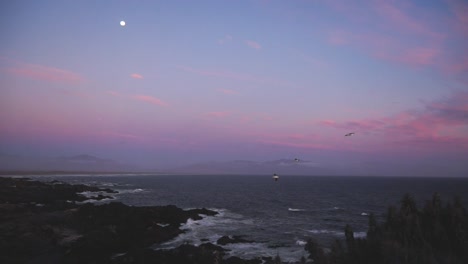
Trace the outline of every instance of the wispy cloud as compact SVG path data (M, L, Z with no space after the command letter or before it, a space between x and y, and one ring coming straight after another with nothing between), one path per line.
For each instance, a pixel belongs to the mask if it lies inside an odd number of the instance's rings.
M409 46L391 37L383 35L379 33L359 33L347 32L340 30L336 30L329 33L331 37L327 40L334 45L351 45L374 57L373 58L405 64L411 66L421 66L434 65L438 56L443 53L439 47L432 45L424 46L418 45Z
M407 11L402 7L398 7L394 2L382 0L377 0L379 1L374 1L375 5L378 15L383 17L390 22L392 28L397 28L401 31L407 31L408 33L421 35L436 39L440 39L444 37L443 34L436 32L432 31L423 21L419 21L409 15Z
M140 101L156 105L163 106L167 106L168 104L157 98L152 96L146 95L134 95L133 98Z
M250 47L258 50L262 48L262 46L257 42L251 40L247 40L245 41L246 45Z
M468 36L468 4L466 1L462 0L446 0L446 1L449 6L451 10L455 15L454 27L466 37Z
M330 145L323 141L323 140L319 135L313 134L303 134L295 133L293 134L265 134L256 138L260 138L256 141L258 142L267 145L298 148L299 149L331 149L335 146Z
M237 94L237 92L233 90L227 89L218 89L219 92L230 95Z
M231 35L225 35L223 38L219 39L218 38L218 42L221 46L222 45L226 43L231 42L233 38Z
M337 45L344 45L349 43L349 38L344 32L335 30L328 33L328 41L330 44Z
M222 111L215 112L217 111L213 112L208 112L206 115L210 117L222 118L231 115L231 113L230 112Z
M432 16L430 9L417 9L410 3L406 1L395 1L375 0L366 5L362 8L356 8L356 5L345 1L331 1L326 2L336 11L348 18L355 27L345 25L344 28L329 31L326 36L328 42L333 45L347 45L352 46L377 59L404 64L410 66L425 66L440 67L440 61L447 53L447 49L444 45L444 41L447 37L448 31L441 32L436 30L434 26L434 20L441 24L446 22L441 22L444 18ZM373 23L372 27L369 27L369 23ZM356 25L363 25L357 28Z
M196 69L191 67L185 66L177 66L177 68L187 72L193 73L204 76L209 76L227 78L236 80L252 82L266 84L279 85L291 87L295 85L287 81L282 80L273 78L261 77L256 76L248 74L238 73L230 71L218 70L214 70Z
M148 95L133 95L125 94L120 92L108 90L105 93L114 97L124 98L129 99L137 100L143 102L161 106L167 106L168 104L158 98Z
M141 139L141 137L133 134L126 133L122 133L110 131L105 131L101 133L102 135L110 137L122 138L129 139Z
M436 57L442 52L436 48L426 47L417 47L415 48L406 50L399 55L393 56L388 57L389 60L393 60L404 63L410 65L430 65L435 63Z
M106 91L106 94L113 95L111 96L118 97L124 97L124 95L122 93L114 91L108 90L110 91Z
M132 75L131 73L131 77L135 79L143 79L143 76L137 73L133 73Z
M459 91L445 98L424 104L422 109L404 111L394 115L377 119L371 119L355 120L344 122L336 122L329 120L325 120L318 123L324 126L342 129L344 134L351 131L361 134L370 134L383 136L383 139L388 142L399 143L411 142L419 146L424 142L430 147L441 146L445 143L450 142L459 142L459 150L468 151L468 136L464 135L463 131L468 127L468 92L464 91Z
M59 82L73 84L77 84L83 82L84 78L80 75L71 71L42 65L16 62L14 66L7 68L7 72L14 75L27 78L44 81L53 82Z

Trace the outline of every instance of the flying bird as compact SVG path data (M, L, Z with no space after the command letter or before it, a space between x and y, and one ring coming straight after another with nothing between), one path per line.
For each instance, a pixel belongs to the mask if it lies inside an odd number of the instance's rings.
M351 136L355 134L355 132L353 132L345 134L345 136Z

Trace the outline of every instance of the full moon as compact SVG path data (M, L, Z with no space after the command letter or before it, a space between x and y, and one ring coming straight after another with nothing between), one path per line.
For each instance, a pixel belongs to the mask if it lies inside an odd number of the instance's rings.
M120 25L123 26L125 26L126 22L125 24L125 21L120 21Z

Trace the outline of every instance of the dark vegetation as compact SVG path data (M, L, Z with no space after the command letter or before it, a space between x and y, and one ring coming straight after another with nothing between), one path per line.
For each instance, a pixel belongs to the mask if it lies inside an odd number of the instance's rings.
M262 257L246 260L235 257L226 257L226 250L220 246L232 243L251 242L240 236L222 236L216 244L204 243L198 246L185 244L171 250L153 250L151 247L174 238L183 232L179 226L190 218L195 220L200 219L205 215L213 215L217 213L206 209L183 210L174 206L131 207L117 202L99 205L89 203L81 204L76 202L90 199L78 193L86 191L99 191L101 195L93 196L95 200L109 198L114 191L109 189L101 189L84 185L71 185L55 181L48 183L33 181L24 178L16 179L0 177L0 263L151 263L250 264L282 264L280 256L272 257ZM468 215L459 197L444 205L439 195L435 194L422 209L418 209L415 202L410 195L405 195L399 208L393 206L389 208L383 223L378 223L373 215L369 215L369 226L366 238L354 238L352 229L348 224L345 228L345 241L336 240L328 249L323 248L313 240L309 240L305 248L310 257L301 259L296 263L333 264L363 263L404 264L408 263L447 264L468 263Z
M422 209L418 209L413 198L407 193L403 198L399 208L392 206L388 208L384 223L379 224L373 215L369 215L369 226L366 238L354 238L352 229L348 224L345 228L345 241L335 241L329 252L325 252L315 241L309 240L306 247L314 264L382 263L387 264L408 264L412 263L431 264L459 264L468 263L468 214L461 201L457 196L452 202L448 202L444 206L440 196L436 193L425 205Z

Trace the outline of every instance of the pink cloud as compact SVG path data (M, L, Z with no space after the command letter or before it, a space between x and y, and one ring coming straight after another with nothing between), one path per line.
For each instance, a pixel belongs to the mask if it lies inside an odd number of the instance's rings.
M457 29L464 34L466 38L468 35L468 4L466 1L460 0L446 0L446 1L449 6L449 7L455 15L456 19L454 24L456 29Z
M142 137L134 135L133 134L121 133L109 131L107 131L105 132L100 133L105 136L120 138L133 139L139 139Z
M53 82L60 82L74 84L80 83L84 81L84 78L78 74L70 71L41 65L22 63L16 62L17 66L8 68L6 71L17 76L30 78L32 79Z
M416 9L410 2L377 0L371 1L369 5L357 8L356 5L343 1L330 0L326 2L335 10L352 20L352 23L363 26L329 31L326 36L327 42L333 45L349 45L359 49L373 57L382 60L404 64L411 66L426 66L431 65L439 67L443 55L446 54L448 49L443 45L444 41L447 37L448 31L439 32L434 29L434 21L439 21L438 25L445 23L439 12L438 14L432 14L430 9ZM369 29L369 23L373 24ZM357 32L355 28L359 28Z
M440 54L440 51L434 48L416 47L418 48L408 50L398 58L396 58L397 60L405 63L411 65L426 65L433 64L435 59L438 54Z
M330 145L322 143L297 143L280 140L276 140L260 139L261 140L257 140L257 142L269 145L273 145L287 147L292 147L302 149L334 149Z
M139 74L135 73L131 74L131 77L135 79L143 79L143 76Z
M328 42L334 45L351 45L378 59L405 64L411 66L419 66L434 65L439 55L443 53L442 50L435 45L422 46L418 45L414 46L409 46L394 38L376 33L356 33L340 31L332 31L330 34L335 40L328 38Z
M78 97L89 99L95 97L89 93L82 91L73 90L67 89L59 89L59 93L60 92L67 95Z
M255 135L250 136L257 139L255 141L263 144L279 146L299 148L308 149L332 149L333 145L326 143L323 138L316 134L290 133L273 133L275 132L266 134L262 133Z
M157 98L152 96L146 95L134 95L133 98L140 101L145 102L156 105L163 106L167 106L168 104Z
M253 75L246 74L233 72L232 71L212 70L196 69L191 67L185 66L177 66L177 68L187 72L193 73L204 76L209 76L227 78L242 81L252 82L259 83L277 85L286 85L291 87L295 85L287 81L282 80L273 78L258 77Z
M319 124L327 126L332 126L332 128L335 124L336 126L336 122L332 120L323 120L319 122Z
M380 0L373 2L376 4L375 7L379 15L387 19L391 24L392 28L398 27L402 30L407 31L410 33L423 35L432 38L438 39L442 39L443 35L434 31L430 30L428 26L423 23L416 20L406 13L404 9L395 5L394 2L382 0Z
M229 89L218 89L218 91L222 92L222 93L231 95L233 94L237 94L237 92Z
M105 92L108 94L116 97L123 97L124 95L122 93L114 91L109 91L111 90Z
M328 33L328 41L330 44L337 45L344 45L349 43L348 39L346 35L346 34L341 31L333 31Z
M322 125L343 130L343 134L351 131L360 134L371 134L384 137L382 139L388 142L410 142L417 143L426 142L428 146L436 146L443 145L444 142L460 142L460 147L467 147L468 136L461 136L463 129L468 127L468 92L464 91L460 91L452 94L448 97L444 99L426 103L422 109L405 111L395 115L376 119L370 119L356 120L344 122L336 122L329 120L318 122Z
M226 36L220 39L218 39L218 43L222 45L231 41L232 41L233 37L230 35L224 35Z
M445 64L445 69L448 73L452 74L456 74L465 72L468 73L468 54L463 57L454 59L453 61L446 65Z
M232 113L228 112L210 112L205 115L212 117L221 118L229 116Z
M246 45L248 45L250 47L258 50L262 48L260 44L254 41L248 40L245 41Z

